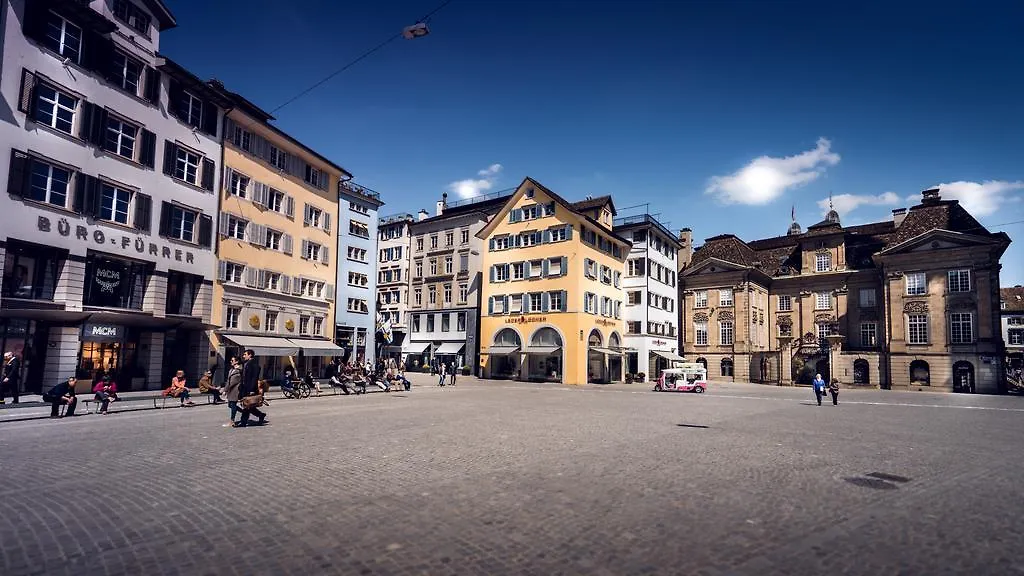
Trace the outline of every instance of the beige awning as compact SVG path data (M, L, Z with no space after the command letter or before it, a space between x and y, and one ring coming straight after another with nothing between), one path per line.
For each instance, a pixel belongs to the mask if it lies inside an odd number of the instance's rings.
M430 346L430 342L413 342L409 341L402 348L402 352L405 354L423 354L428 347Z
M686 362L685 358L682 357L674 353L665 351L653 350L651 352L658 356L670 361L675 362Z
M594 346L590 346L589 349L590 351L597 352L608 355L618 355L622 354L621 350L606 347Z
M496 345L492 346L485 350L485 353L492 355L507 355L516 353L520 351L520 346L504 345Z
M443 342L434 352L434 354L451 355L461 353L465 345L465 342Z
M344 355L345 350L339 346L328 340L320 339L290 339L291 342L302 350L305 356L323 357L330 356L339 356Z
M550 355L561 350L561 346L528 346L525 350L526 353L531 354L541 354Z
M235 335L222 335L223 338L245 349L251 349L257 356L297 356L299 347L289 339L283 337L263 336Z

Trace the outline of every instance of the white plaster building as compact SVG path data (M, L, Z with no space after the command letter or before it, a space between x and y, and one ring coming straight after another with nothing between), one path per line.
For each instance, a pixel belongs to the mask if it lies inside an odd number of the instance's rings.
M390 328L392 339L391 344L385 348L385 356L400 361L402 357L401 350L408 334L409 280L409 259L411 243L410 227L415 218L410 214L404 213L381 217L378 226L377 304L381 322Z
M642 373L651 381L660 375L660 371L684 360L678 353L678 305L677 276L680 242L668 229L648 213L615 219L614 232L633 242L623 275L622 285L626 298L623 316L626 323L624 346L626 350L626 374Z
M6 193L0 196L0 263L4 264L0 292L0 347L23 354L23 390L40 392L77 373L84 391L99 370L112 370L121 390L162 388L176 369L184 369L193 380L207 364L203 331L209 325L214 264L212 224L216 211L221 152L218 136L223 102L201 81L158 53L161 32L176 25L174 18L160 0L29 0L2 2L2 67L0 71L0 182L6 183Z

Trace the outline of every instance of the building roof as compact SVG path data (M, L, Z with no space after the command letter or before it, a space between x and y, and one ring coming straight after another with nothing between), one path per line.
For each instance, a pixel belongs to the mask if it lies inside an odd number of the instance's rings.
M571 205L574 210L580 212L602 207L606 205L610 205L612 214L614 217L617 213L611 196L607 195L603 195L601 196L595 197L572 203Z
M156 18L158 25L158 30L163 31L177 26L176 19L164 3L160 0L141 0L146 7Z
M459 203L445 208L441 215L437 215L413 222L412 226L417 226L475 213L478 213L485 216L489 216L499 211L513 191L507 192L509 193L498 196L489 197L481 201L469 203Z
M620 218L613 220L613 229L616 233L621 235L621 232L650 225L658 229L666 238L666 240L672 243L678 248L682 247L680 240L663 224L650 214L641 214Z
M1005 303L1005 308L1001 308L1002 313L1024 313L1024 286L1018 285L1017 286L1006 288L1000 288L1000 298L1001 302Z

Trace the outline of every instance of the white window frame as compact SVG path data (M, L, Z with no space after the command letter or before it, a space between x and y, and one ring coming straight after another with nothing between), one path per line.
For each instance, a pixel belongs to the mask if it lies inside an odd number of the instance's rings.
M529 293L529 313L538 313L543 311L543 297L542 293L538 293Z
M734 295L732 289L720 289L718 293L719 295L719 306L734 306Z
M459 286L459 303L465 303L468 298L468 291L469 289L468 284L462 283Z
M905 274L906 295L922 295L927 294L927 277L925 272L911 272Z
M225 329L238 329L241 315L241 307L233 306L227 306L225 309Z
M52 11L47 14L46 35L48 41L55 42L57 46L47 46L62 56L68 58L73 62L79 64L81 57L83 33L82 28ZM58 26L54 26L55 20L60 22ZM77 38L71 32L77 32ZM69 52L74 52L70 56Z
M202 156L199 154L181 146L176 146L176 153L174 171L174 177L195 186L199 186L200 180L200 174L202 163Z
M815 292L815 310L828 310L832 309L832 295L830 291Z
M243 199L247 198L247 190L251 179L247 176L236 172L232 172L231 179L229 186L229 193L239 198Z
M226 262L225 271L225 282L230 283L239 284L243 281L245 269L245 265L232 262Z
M322 249L321 245L315 242L307 241L306 244L306 251L304 255L307 260L315 261L319 262L320 260L321 249Z
M284 209L286 196L284 192L271 188L270 187L267 198L267 208L272 211L278 213L284 213Z
M971 291L971 275L969 269L956 269L947 271L947 291L951 293L963 293Z
M103 149L109 152L133 161L136 156L136 147L140 130L140 127L135 124L112 115L108 115L106 128L105 128Z
M199 212L187 209L181 206L175 205L171 205L171 224L170 237L176 239L191 243L197 243L197 223L199 219ZM186 216L191 216L191 222Z
M73 134L76 126L77 114L81 101L78 97L74 96L52 84L39 82L37 85L34 105L33 120L37 123L67 134ZM48 90L54 93L52 99L42 94L39 90ZM49 121L39 117L40 111L44 111L50 117ZM71 116L70 120L61 117L61 112L68 112ZM64 123L68 124L65 130Z
M720 332L719 345L726 346L733 345L734 341L734 325L732 321L724 320L720 320L719 323Z
M202 100L186 90L182 90L183 106L185 114L184 122L189 125L196 127L202 126L203 104Z
M951 344L969 344L974 342L973 314L969 312L953 312L949 314L950 340Z
M283 232L273 229L267 228L266 233L264 247L271 250L280 251L283 237Z
M789 295L778 295L778 311L783 312L787 312L792 311L792 297Z
M860 342L862 347L872 348L877 347L877 322L861 322L860 327Z
M121 89L138 97L141 91L144 66L140 61L119 50L115 50L115 63L120 74L120 85ZM134 65L137 69L133 83L129 75L129 66Z
M229 214L228 219L227 237L239 240L245 240L245 231L248 224L248 221L239 217Z
M42 202L56 206L66 208L73 189L72 184L73 172L48 162L32 158L30 164L30 184L28 194L29 198L35 201ZM37 166L45 168L46 178L44 187L37 186ZM55 183L59 184L63 182L63 191L55 190ZM64 201L60 202L55 200L55 196L62 196ZM65 177L63 181L59 178L54 178L62 173ZM43 192L37 197L36 190Z
M132 199L134 195L133 191L126 189L114 184L106 182L100 182L100 194L101 198L99 219L124 225L129 225L131 218ZM108 190L111 198L111 207L108 214L105 199L108 194ZM124 211L119 210L119 205L123 205ZM118 215L123 213L123 219Z
M909 314L907 317L907 340L908 344L925 345L929 343L929 324L928 313L924 314Z
M701 290L694 293L694 308L708 308L708 292L705 290Z
M267 311L265 317L264 327L266 332L277 332L277 322L279 313L275 311Z
M830 253L826 252L820 252L815 254L815 268L816 272L827 272L832 270L832 257Z

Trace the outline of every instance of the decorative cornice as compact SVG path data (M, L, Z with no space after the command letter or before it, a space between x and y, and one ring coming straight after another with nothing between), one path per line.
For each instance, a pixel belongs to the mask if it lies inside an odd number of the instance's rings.
M928 313L929 308L927 301L907 301L904 305L904 313Z
M734 314L730 311L727 310L719 312L718 316L720 321L724 320L725 321L734 321Z
M837 321L835 315L828 313L817 313L814 317L815 323L834 323Z
M781 326L792 326L793 322L791 316L787 315L782 316L778 316L777 320L777 324Z
M705 322L705 323L709 321L709 316L702 312L698 312L693 315L694 322Z

